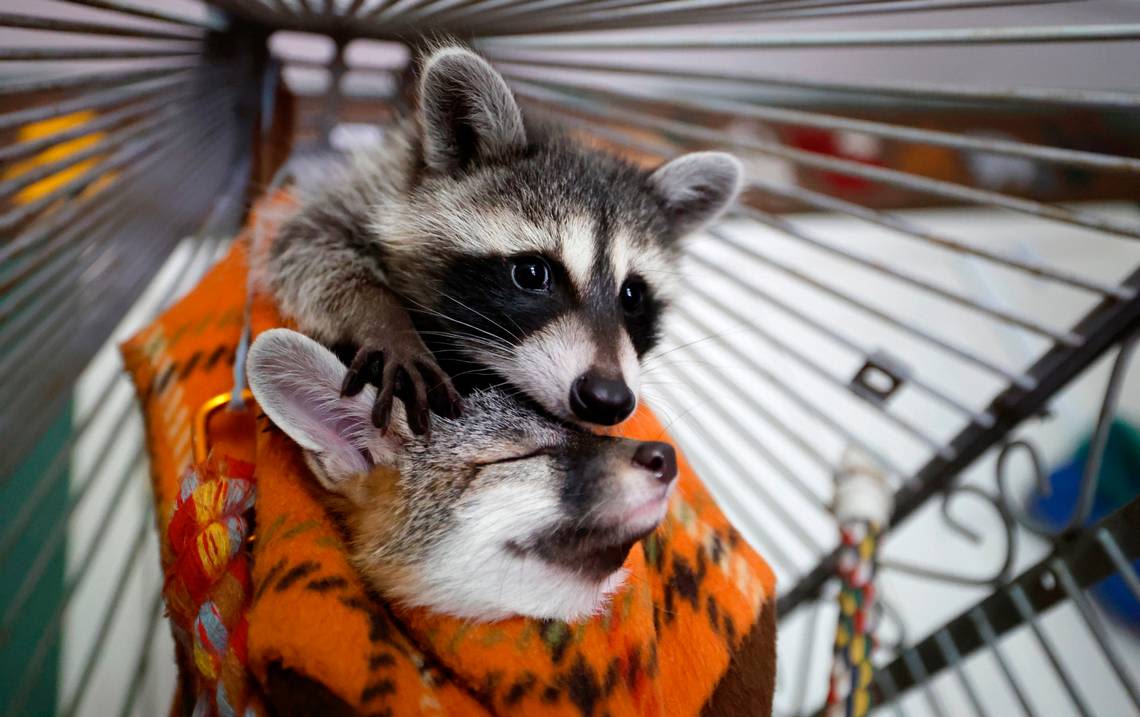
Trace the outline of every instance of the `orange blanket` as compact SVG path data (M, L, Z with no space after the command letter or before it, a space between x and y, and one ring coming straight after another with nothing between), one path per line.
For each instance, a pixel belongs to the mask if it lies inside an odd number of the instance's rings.
M219 412L210 420L208 433L214 453L255 464L256 482L247 665L268 710L281 714L488 715L492 714L595 715L761 715L770 713L775 667L774 577L765 562L746 545L718 509L684 458L666 522L627 559L631 577L604 614L579 625L519 618L481 625L414 610L400 610L368 594L347 561L337 526L307 488L297 447L263 418ZM196 289L122 347L145 411L160 532L164 537L183 474L192 463L191 422L204 401L231 388L234 356L242 327L247 281L247 242L239 241ZM180 654L182 678L176 712L192 707L198 690L191 656ZM642 410L626 427L630 438L658 438L664 431L649 410ZM255 333L281 323L268 299L256 296L251 317ZM164 561L170 569L170 546L164 546Z

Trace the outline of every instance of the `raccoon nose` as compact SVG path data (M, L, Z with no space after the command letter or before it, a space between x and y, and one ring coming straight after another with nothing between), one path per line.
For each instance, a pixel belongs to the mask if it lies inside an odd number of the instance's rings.
M571 387L570 396L570 405L575 415L581 420L600 425L613 425L619 423L630 415L636 406L636 397L623 380L608 378L594 371L589 371L578 378Z
M635 452L632 459L633 464L647 470L661 483L668 484L677 476L677 467L675 451L671 444L660 442L648 442L640 445Z

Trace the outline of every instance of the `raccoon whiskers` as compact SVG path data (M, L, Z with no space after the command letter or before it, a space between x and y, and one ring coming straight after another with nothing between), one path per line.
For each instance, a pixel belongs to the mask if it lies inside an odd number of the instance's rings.
M464 321L453 316L442 312L421 303L408 299L419 308L413 310L409 308L409 312L422 313L442 319L474 330L485 335L491 339L501 342L505 345L509 345L502 338L487 330Z
M506 358L512 356L509 345L501 340L492 340L471 334L443 331L423 331L421 335L436 337L458 343L465 343L496 354ZM455 349L462 354L462 349Z
M677 415L670 421L662 427L661 431L657 435L657 440L666 435L668 431L674 424L678 423L683 419L688 418L693 412L714 400L712 397L707 397L702 400L700 400L691 405L681 413Z
M521 341L522 337L508 329L488 316L456 298L446 293L441 291L440 294L443 298L447 299L457 304L463 308L474 313L498 327L516 341ZM515 324L515 328L521 331L521 327L512 319L510 320Z
M691 358L680 360L672 359L668 361L659 362L642 373L643 376L654 371L677 366L690 365L708 367L728 372L731 371L729 365L704 359Z
M736 333L745 333L745 329L738 328L732 331L721 332L707 335L702 337L671 348L663 352L648 357L644 363L643 373L649 370L654 362L658 362L666 356L677 351L688 348L700 343L714 339L724 337Z

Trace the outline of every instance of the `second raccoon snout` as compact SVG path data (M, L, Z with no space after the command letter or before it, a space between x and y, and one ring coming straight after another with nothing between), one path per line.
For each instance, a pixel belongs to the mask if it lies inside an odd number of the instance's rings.
M615 425L628 417L636 407L636 396L621 377L613 378L606 376L595 370L590 370L577 378L571 386L570 395L570 405L576 417L587 422L602 425Z
M667 485L673 481L678 473L675 450L670 444L662 442L647 442L640 445L632 457L633 464L647 470L659 482Z

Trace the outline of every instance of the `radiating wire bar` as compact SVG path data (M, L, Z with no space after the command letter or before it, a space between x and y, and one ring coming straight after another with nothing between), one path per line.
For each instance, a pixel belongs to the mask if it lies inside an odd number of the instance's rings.
M771 304L847 348L854 353L865 358L870 354L870 349L862 346L847 337L837 333L828 326L814 319L767 292L754 282L745 281L735 274L715 265L697 254L689 253L688 258L713 271L722 279L726 279L738 287ZM969 418L972 422L988 427L994 424L993 415L987 410L978 413L961 402L915 375L906 378L909 384ZM608 128L592 126L589 131L594 134L642 151L668 157L674 154L672 146L648 142ZM757 187L757 182L753 180L749 184Z
M64 185L54 188L49 192L0 216L0 233L10 230L38 214L60 198L76 195L110 172L130 162L156 141L183 129L175 125L147 133L137 132L144 137L132 138L128 146L121 147L113 157L109 157L105 162L85 171ZM226 92L212 99L211 107L220 107L223 100L230 99Z
M1113 671L1136 707L1140 710L1140 693L1122 659L1112 643L1103 623L1079 586L1064 560L1056 558L1049 562L1053 571L1067 596L1076 606L1083 619Z
M396 2L374 17L373 21L381 24L386 23L394 25L405 25L410 18L410 13L418 9L424 4L425 0L396 0Z
M44 499L61 478L69 474L64 470L73 447L102 414L101 407L106 406L115 388L125 385L120 375L111 375L98 392L93 403L95 407L70 431L63 445L57 447L54 458L38 479L35 487L22 503L19 512L8 525L0 541L0 562L4 561L38 510ZM172 282L170 289L158 300L156 313L167 306L178 286L179 282ZM126 406L110 424L119 426L129 417L133 402L128 399ZM202 241L186 262L186 268L194 266L206 245ZM80 491L85 491L98 472L92 472L87 480L80 484ZM107 443L96 463L100 466L111 443Z
M845 214L900 233L909 238L914 239L959 253L975 256L1033 276L1124 301L1130 300L1137 295L1135 289L1088 280L1062 269L1000 253L958 241L927 230L898 215L880 211L796 185L782 185L765 180L751 179L747 185L765 192L800 202L815 209Z
M1032 390L1036 384L1032 377L1024 374L1012 373L973 353L955 346L937 337L915 324L898 319L851 296L791 266L760 252L751 246L745 246L729 234L714 228L709 233L728 245L763 264L833 297L906 333L990 373L1006 380L1025 390Z
M738 397L743 404L782 434L825 472L831 474L835 467L812 442L808 440L799 432L793 429L777 417L750 394L741 392ZM736 391L737 387L733 386L716 367L709 367L708 372L718 384ZM814 492L802 484L798 486L814 496ZM690 383L690 388L697 389L699 385ZM819 501L818 497L809 499L813 502Z
M1066 690L1072 702L1082 717L1092 717L1092 713L1077 690L1075 685L1059 660L1056 647L1049 638L1045 635L1038 622L1036 613L1020 585L1016 584L1009 587L1009 595L1015 607L1022 617L1029 625L1039 644Z
M344 16L350 19L355 19L355 17L367 0L352 0L351 4L346 9Z
M34 375L22 383L22 391L9 399L19 415L26 415L22 412L44 412L54 416L67 399L74 381L55 381L46 392ZM84 329L88 331L109 332L121 316L126 307L119 304L102 302L91 312L83 315ZM80 364L89 358L89 350L81 347L68 347L65 335L62 347L58 335L51 337L55 340L40 348L39 355L31 356L30 361L38 364L46 362L63 350L67 350L72 363ZM137 266L140 262L151 263L162 258L177 242L177 237L171 242L154 242L140 255L131 257L132 264ZM119 296L129 298L136 297L150 279L148 274L140 272L129 285L119 288ZM65 366L58 374L65 377L73 376L68 371L79 372L80 366L69 368ZM64 317L63 321L76 320L75 312ZM28 435L39 435L32 432L24 431Z
M847 15L860 15L925 12L1014 6L1069 3L1075 0L1006 0L1002 2L995 2L991 0L894 0L866 5L853 5L834 3L829 6L819 6L785 10L765 15L761 19L765 20L812 19L833 17Z
M220 31L225 29L225 23L218 20L216 15L208 16L207 20L199 20L154 9L121 3L114 0L58 0L62 2L105 10L125 15L200 29Z
M97 215L81 220L67 236L79 236L79 240L61 244L63 249L46 255L52 262L41 270L39 265L26 266L14 276L6 277L4 301L0 305L0 336L9 337L15 342L19 336L27 346L36 346L43 336L53 334L53 327L47 319L68 315L69 311L63 300L74 289L73 282L83 273L83 266L74 260L87 249L113 240L114 235L129 221L130 207L109 198L103 203L109 206ZM0 359L0 366L19 363L12 357L16 352L16 343L11 343ZM95 224L109 214L112 206L119 211L101 224ZM7 284L14 284L16 288L8 289Z
M809 458L826 473L831 474L835 468L814 444L775 415L747 393L738 393L739 398L744 405L778 431ZM711 373L712 380L729 390L736 391L735 386L729 386L718 373ZM686 382L693 389L697 388L697 384ZM767 376L770 383L774 378L770 372ZM801 484L800 489L808 489Z
M429 3L407 14L406 21L410 24L418 24L423 25L439 23L446 23L446 17L442 18L438 15L446 14L448 10L464 4L468 0L433 0ZM488 3L473 3L476 5Z
M6 270L0 277L0 308L17 299L8 293L51 260L56 259L63 253L73 253L80 244L72 240L79 237L111 211L132 198L124 187L136 176L157 164L157 160L168 155L169 151L164 148L115 174L104 188L105 192L90 196L82 200L69 202L67 206L34 226L27 232L0 246L0 264L7 264ZM19 266L10 262L18 260L33 249L39 249L35 254L24 259Z
M946 717L946 713L936 695L929 681L929 676L920 658L913 649L904 647L901 651L903 662L910 673L916 684L920 685L924 696L933 714L937 717Z
M718 277L726 280L789 315L847 349L853 353L866 359L871 353L870 347L859 344L847 336L839 333L827 325L813 318L763 289L760 285L746 282L734 273L717 266L705 259L694 254L689 254L690 259L711 270L718 272ZM906 379L906 383L983 426L992 426L994 421L992 414L988 411L976 412L953 397L914 374L909 374Z
M198 39L200 35L173 32L165 30L123 26L102 23L78 21L45 17L40 17L8 12L0 12L0 27L5 27L56 32L143 38L151 39L190 40Z
M797 4L759 3L747 0L719 3L698 3L677 0L669 3L626 3L607 11L590 12L591 8L561 7L554 11L521 14L513 23L508 19L495 18L495 22L476 27L492 34L533 34L547 32L575 32L717 23L749 23L859 15L879 15L891 13L951 10L1068 2L1073 0L1006 0L998 3L993 0L883 0ZM548 0L561 5L574 0Z
M21 191L46 178L86 161L106 155L123 147L127 142L150 133L157 133L170 118L169 112L161 112L155 116L143 120L122 131L111 133L90 146L67 155L57 160L45 163L6 181L0 181L0 202L5 202Z
M68 496L68 502L64 512L54 517L50 534L40 544L28 570L22 575L20 585L13 590L11 599L0 621L0 646L5 645L11 634L13 624L20 618L23 609L42 579L47 568L53 565L54 552L62 545L67 535L71 516L89 494L89 490L99 479L103 466L116 443L108 440L77 491ZM110 517L129 485L133 470L129 469L122 473L112 492L107 504L106 523L100 523L95 540L90 542L83 561L78 564L81 578L110 525ZM144 450L141 442L135 453L135 457L141 457ZM134 406L129 402L123 415L129 415ZM131 465L138 464L136 459Z
M755 321L694 284L690 284L686 289L702 298L705 303L714 307L723 314L748 327L750 334L760 337L778 352L793 359L796 364L826 383L838 389L842 395L854 396L846 381L841 380L819 363L762 327ZM931 450L949 459L953 457L953 451L917 426L887 410L884 406L865 402L869 406L888 422ZM677 308L678 312L684 313L691 318L691 314L686 313L684 308Z
M159 141L174 135L179 127L167 127L133 139L125 146L116 151L116 155L107 161L85 171L75 178L43 195L0 216L0 233L7 232L29 220L60 199L74 196L87 188L107 173L136 159L144 152L152 148Z
M832 546L820 544L802 525L802 521L788 513L784 506L764 485L764 481L757 478L755 469L749 471L719 437L714 436L702 426L699 430L706 436L707 446L733 470L741 480L749 476L748 484L785 527L791 533L818 558ZM753 437L750 444L765 460L794 485L798 482L790 468ZM691 374L677 366L672 370L684 379L688 385L693 386ZM809 496L809 500L820 501L803 485L799 487Z
M796 675L796 684L792 701L794 706L789 713L795 717L799 717L803 712L808 682L814 676L811 669L815 651L816 637L819 630L820 617L823 612L817 604L808 608L808 613L804 620L808 623L806 639L801 640L802 649Z
M988 712L984 708L972 682L966 674L961 662L961 656L949 632L944 629L938 629L934 636L937 644L946 662L950 664L972 707L976 713L982 717L988 717Z
M736 243L718 231L712 230L710 233L757 259L869 313L910 334L931 343L965 360L1011 381L1028 391L1034 385L1029 377L1012 374L985 360L945 343L916 326L904 323L868 306L768 257L760 255L752 249ZM928 384L925 389L967 415L980 424L986 426L992 425L993 417L988 411L978 414ZM590 131L651 153L663 154L665 149L632 139L608 129L592 126ZM738 285L747 286L748 290L760 294L771 302L775 301L770 295L764 294L756 287L733 276ZM719 266L714 268L723 274L732 276ZM815 324L800 313L795 312L804 321ZM699 261L711 266L705 259L694 257ZM923 385L915 381L916 386ZM828 333L828 329L820 329Z
M531 0L513 9L514 14L539 15L531 25L544 27L543 20L548 20L547 25L555 25L561 28L569 23L579 23L574 27L588 27L603 22L609 24L620 22L627 26L637 23L638 16L649 16L648 19L667 21L677 25L699 21L718 22L728 18L755 20L774 16L782 19L789 13L826 9L873 9L880 6L917 5L922 6L939 5L978 4L979 0L810 0L806 1L778 0L761 1L755 0L605 0L583 3L572 0ZM1017 0L1003 2L990 0L989 5L1020 4ZM500 23L508 19L508 14L499 14L494 19Z
M124 104L128 101L192 82L196 77L192 69L172 73L169 77L119 88L99 91L36 107L0 114L0 130L10 129L22 125L53 118L80 111L98 109L103 107Z
M944 131L910 127L875 121L849 118L825 113L754 104L702 95L692 99L673 93L638 89L625 92L630 98L640 102L667 102L675 106L703 112L759 119L772 124L854 132L892 140L949 148L954 150L1011 156L1098 171L1140 173L1140 159L1079 150L1074 150L1003 139L985 138ZM590 91L597 87L586 80L572 82L543 79L541 84Z
M66 608L75 593L78 581L69 580L60 599L61 603L41 634L27 663L27 667L17 683L22 686L8 704L4 713L6 717L15 717L19 715L34 686L50 648L58 638ZM130 577L136 565L140 564L139 557L151 524L148 511L144 516L127 550L123 566L113 583L116 587L110 598L108 610L104 614L105 619L117 612ZM79 573L85 573L91 563L93 553L89 550L85 561L79 564ZM141 450L128 475L143 464ZM109 522L105 522L97 529L104 534Z
M722 67L715 71L624 64L620 62L603 64L578 60L559 60L543 59L542 55L515 52L505 53L491 53L496 63L543 68L576 70L600 73L634 74L745 87L760 85L858 95L874 94L942 102L957 102L1057 104L1084 106L1140 107L1140 94L1114 91L1069 88L1021 87L988 87L947 83L931 84L903 81L861 80L850 83L792 76L758 73L737 67Z
M177 47L143 48L87 48L65 47L16 47L0 48L0 61L16 61L20 62L43 61L51 62L81 60L112 60L147 59L169 57L196 56L201 54L201 47L191 47L182 48Z
M383 0L378 4L360 16L360 20L371 23L375 21L390 8L401 0Z
M1063 25L1039 27L992 27L907 30L824 32L814 33L770 33L759 37L749 36L707 34L699 39L684 37L660 37L653 39L640 39L597 35L589 37L557 36L484 38L477 44L490 50L502 48L533 47L545 50L681 50L820 48L907 47L1035 43L1127 41L1140 39L1140 24L1121 23L1101 25Z
M630 2L626 0L582 4L573 0L534 0L498 13L483 24L492 32L528 32L573 31L613 27L628 28L652 24L682 25L687 22L718 21L728 18L741 20L764 12L765 6L779 4L758 2L754 0L732 0L712 1L672 0L661 2Z
M875 137L970 152L1018 157L1037 162L1046 162L1095 171L1140 173L1140 158L1120 156L1082 150L1033 144L1016 140L972 137L953 132L907 127L903 125L853 119L849 117L770 106L751 105L737 101L702 97L700 102L683 99L669 100L679 106L695 107L706 106L705 111L751 117L771 123L800 127L857 132Z
M903 714L898 704L898 692L892 677L888 671L882 670L875 670L873 677L874 682L881 690L886 699L884 701L891 709L897 717L903 717Z
M35 327L14 335L22 337L18 341L14 339L6 345L10 347L3 357L3 363L10 376L19 376L42 365L33 353L51 356L55 344L70 339L66 332L57 331L57 321L74 314L73 308L64 301L55 299L53 295L48 306L54 306L50 314L37 310L29 310L24 316L33 315L38 322ZM91 262L102 274L114 268L111 259L123 248L113 243L105 249L100 260ZM22 397L38 389L39 382L32 380L25 382L14 382L13 385L22 387L13 395L7 397L10 406L19 406ZM140 262L170 247L165 245L155 240L144 254L131 257L133 261ZM199 161L197 168L186 175L188 179L195 177L211 165L209 154L195 153ZM149 278L140 274L131 286L136 288ZM11 333L16 323L5 326L5 334ZM62 280L55 285L70 286L71 280ZM76 269L80 272L85 271L87 265L81 265ZM85 317L85 321L91 326L93 317ZM46 326L50 330L44 331L39 329ZM206 190L203 186L196 195ZM89 283L97 277L88 277ZM113 233L118 226L110 228ZM43 338L40 333L47 333Z
M806 485L793 469L769 450L766 446L753 435L749 435L743 432L738 424L732 423L732 430L758 452L764 460L775 468L796 490L804 499L824 512L828 512L829 508L825 501ZM699 391L702 384L687 370L676 364L669 368L694 392ZM714 382L730 392L739 390L727 382L719 371L708 370L707 374L712 376ZM750 409L758 408L760 403L750 396L741 396L742 403ZM808 454L826 469L831 469L825 459L814 450ZM762 409L754 411L772 423L775 418L769 411ZM781 431L791 433L790 429L781 427ZM765 496L769 495L761 489ZM813 540L807 544L815 544Z
M823 410L794 390L757 361L756 357L747 355L731 343L725 342L718 346L747 365L749 369L766 380L770 385L805 412L840 436L849 443L857 446L896 476L903 476L907 474L894 462L854 434ZM710 326L683 307L676 307L676 314L684 317L689 323L707 333L711 332Z
M49 361L55 350L63 350L73 337L59 328L59 323L76 318L75 306L60 301L59 307L50 317L52 321L45 321L51 330L39 332L33 336L30 332L17 346L5 355L4 364L12 366L11 374L18 389L9 400L18 407L22 403L34 403L37 394L42 388L35 379L41 366ZM129 257L132 264L149 264L174 247L177 237L164 242L156 241L142 253ZM98 272L93 278L97 278L114 269L122 269L116 264L125 258L117 244L113 244L104 250ZM146 275L141 275L129 286L136 291L145 285ZM96 311L92 317L84 317L86 325L94 324L93 318L102 316L106 311Z
M1028 701L1018 681L1014 675L1005 657L997 636L985 613L980 608L976 607L969 612L970 618L983 641L994 657L1006 681L1010 686L1019 704L1027 717L1032 717L1035 713Z
M0 146L0 162L9 162L24 158L69 140L114 128L127 121L174 104L179 104L183 94L177 94L172 97L161 97L100 115L90 121L38 139Z
M1090 281L1064 270L1051 267L1039 262L1029 261L973 246L929 231L900 216L883 212L796 185L787 185L750 177L745 186L799 202L814 209L845 214L900 233L907 237L960 253L976 256L1031 275L1120 300L1129 300L1138 295L1134 288ZM671 158L676 154L674 147L646 141L621 130L616 130L587 122L590 133L641 151Z
M785 550L780 543L771 536L755 517L741 510L741 520L749 530L763 542L767 548L763 554L775 562L788 568L790 573L795 573L797 569L796 563ZM718 474L704 461L703 456L699 454L685 454L689 461L696 464L699 474L705 476L708 481ZM668 389L661 387L662 397L678 406L684 405L677 400L676 395ZM723 490L735 493L737 489L732 480L723 484ZM708 439L709 435L697 422L690 422L692 426ZM727 460L734 461L730 453L724 456ZM750 475L752 471L742 471L740 475ZM734 469L738 469L734 462Z
M1101 466L1107 446L1111 429L1117 414L1125 378L1131 365L1131 359L1140 343L1140 332L1134 334L1123 342L1114 361L1103 399L1098 414L1097 422L1089 445L1086 462L1083 466L1078 497L1071 516L1065 524L1065 530L1077 529L1086 523L1092 511L1096 495Z
M76 87L89 88L104 86L119 86L165 76L178 69L186 69L186 65L161 68L152 68L127 72L115 72L65 75L39 78L28 81L22 81L7 83L0 81L0 97L13 95L28 94L71 89Z
M292 19L298 16L297 11L287 4L282 0L261 0L261 5L269 17L279 18L283 17Z
M82 703L106 641L112 624L119 611L123 596L136 564L141 563L139 556L151 528L153 508L148 507L127 553L127 562L121 570L110 603L104 612L93 643L82 663L83 667L80 673L79 682L59 713L60 717L73 717Z
M159 624L163 622L163 595L161 590L157 590L153 599L148 613L145 633L139 645L138 656L133 669L128 674L132 676L118 717L130 717L140 693L150 667L150 658L154 638Z
M646 112L623 109L539 86L515 77L513 84L516 94L542 102L548 102L601 117L616 119L642 127L652 127L681 136L725 146L737 147L784 159L796 164L839 173L959 201L998 207L1025 214L1067 223L1135 239L1140 237L1140 226L1125 224L1094 214L931 178L794 148L775 142L757 139L732 136L725 132L706 128L684 122L659 118ZM595 88L590 93L624 100L629 95Z
M438 15L433 14L422 17L422 21L430 20L435 23L442 24L454 24L465 18L469 18L468 22L464 23L467 27L475 24L480 18L493 17L490 11L504 7L511 7L520 3L520 0L481 0L454 9L449 7Z
M743 207L735 210L738 215L774 229L786 235L820 250L872 271L879 273L1011 326L1015 326L1070 347L1081 346L1083 338L1069 331L1058 332L1034 320L1013 314L997 307L973 300L969 296L934 285L917 276L904 272L879 261L853 253L820 240L797 227L789 221L770 213L750 208Z
M44 405L54 406L63 398L62 394L70 388L71 382L56 382L48 392L43 392L36 381L23 382L23 393L17 393L15 397L9 397L9 405L14 407L14 415L23 415L27 412L34 413L44 409ZM104 303L98 310L83 318L86 331L109 331L119 318L123 309L122 305ZM197 174L214 166L209 153L193 153L198 159L198 169L188 173L186 181L198 191L186 195L200 197L212 187L196 181ZM135 264L161 258L162 253L170 250L171 245L155 242L148 244L148 249L144 254L132 255L130 260ZM150 278L141 271L129 286L120 287L119 296L136 296ZM56 349L50 344L40 348L41 355L28 358L29 364L38 365L49 358ZM88 354L78 347L70 347L67 354L73 362L86 361ZM118 258L110 262L102 262L100 271L116 270ZM80 370L78 366L73 369L64 368L62 375L68 375L66 370ZM71 313L65 313L63 320L72 317ZM93 281L99 277L88 277ZM177 236L172 240L177 243Z
M1129 589L1135 599L1140 601L1140 578L1131 562L1120 548L1114 537L1108 529L1102 528L1096 532L1096 538L1102 546Z
M31 233L20 237L5 248L12 251L0 251L0 260L7 261L23 253L31 244L23 246L12 246L28 237L36 239L36 245L45 247L43 251L17 272L7 275L0 283L3 299L0 303L0 324L4 323L15 311L24 308L24 302L35 296L45 282L41 279L33 286L13 290L14 283L25 279L29 268L33 268L56 255L53 247L62 244L59 239L40 244L39 240L45 239L52 232L65 227L65 236L71 237L81 231L87 231L87 226L108 213L113 208L134 197L121 189L116 192L110 192L104 197L91 197L85 202L72 204L80 209L80 219L74 224L69 224L71 217L67 217L64 221L51 221L50 226L43 229L35 228ZM123 173L128 179L157 164L158 159L168 155L175 149L185 145L184 141L161 147L158 151L127 167ZM75 251L91 243L91 235L84 235L80 241L63 243L64 251ZM159 131L172 133L176 138L182 137L173 133L180 132L184 128L171 128ZM207 129L207 133L222 124L218 119ZM109 165L109 169L118 169Z
M35 486L22 502L19 511L5 527L5 531L0 540L0 564L5 561L37 513L42 502L61 479L70 475L66 468L75 445L102 414L96 409L91 411L80 424L72 428L63 444L58 446L51 462L37 478ZM120 376L114 375L106 383L99 393L99 401L106 401L120 384ZM88 478L78 484L78 488L69 495L69 501L76 497L80 502L88 486L94 479L95 473L89 471ZM131 402L128 398L127 404L115 416L114 426L122 424L130 415ZM101 465L113 442L108 441L101 449L94 465Z

